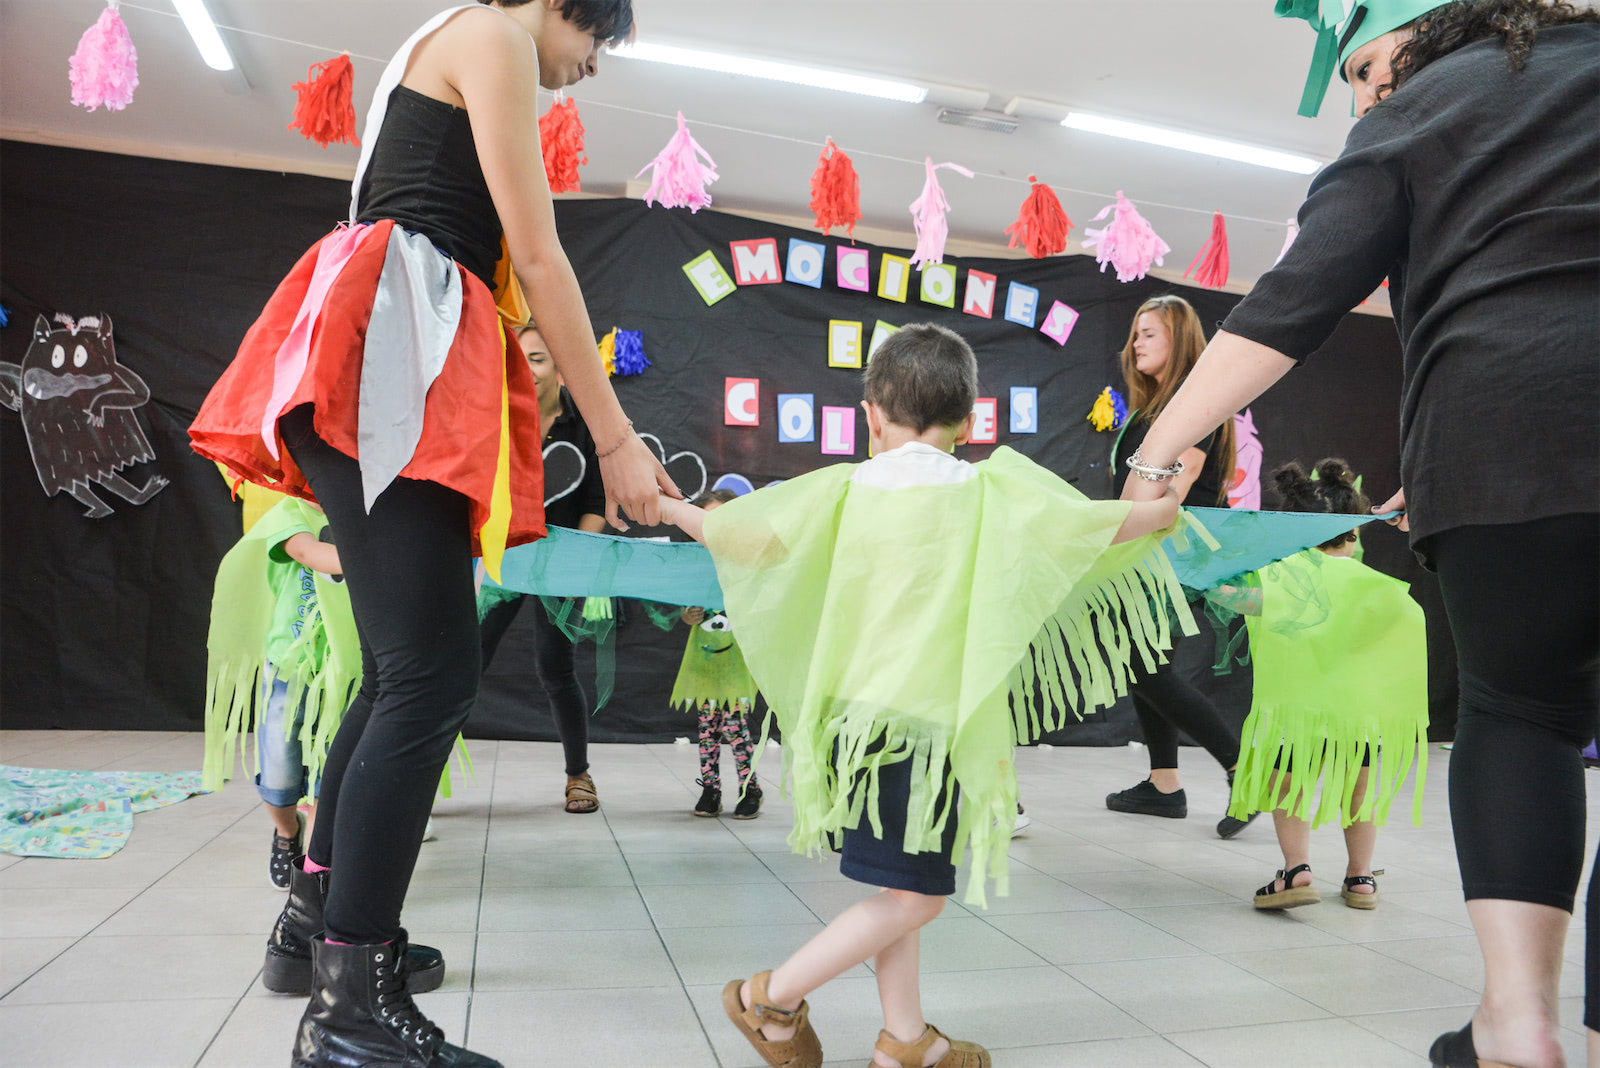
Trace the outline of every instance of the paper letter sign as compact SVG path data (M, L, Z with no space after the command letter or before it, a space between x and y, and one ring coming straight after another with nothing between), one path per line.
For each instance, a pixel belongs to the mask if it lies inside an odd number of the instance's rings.
M836 248L836 280L839 288L865 292L870 292L870 283L868 274L869 264L869 252L864 248L840 246Z
M876 352L881 344L892 334L898 331L899 327L894 326L878 319L876 322L868 350L868 362L870 362L872 354Z
M709 250L682 266L684 271L707 305L713 305L735 290L734 284L715 257L714 253Z
M1058 300L1054 302L1049 313L1040 328L1041 332L1056 341L1058 345L1064 345L1071 333L1080 314L1074 309Z
M969 269L963 307L965 313L992 319L993 305L997 282L996 275Z
M757 284L775 284L782 281L782 274L779 268L775 238L730 242L737 283L741 286Z
M810 442L815 441L814 418L814 394L778 394L778 442L783 443Z
M790 238L786 278L788 282L806 285L816 289L821 287L826 248L822 244L794 238Z
M853 455L855 450L855 419L856 409L848 407L823 406L822 411L822 440L820 448L821 453L832 455Z
M1037 387L1010 387L1010 432L1014 434L1032 434L1038 432L1037 406Z
M1008 285L1004 319L1030 328L1035 325L1038 297L1038 292L1036 288L1013 282Z
M908 259L884 253L881 260L880 275L877 293L879 297L905 303L907 298L910 276L910 264Z
M969 442L973 444L994 444L997 439L997 399L980 397L976 399L973 410L975 417Z
M924 303L953 308L955 303L956 287L956 269L954 265L946 263L924 264L922 268L920 299Z
M759 424L759 382L755 379L734 378L730 377L725 379L725 425L736 426L755 426Z
M829 367L861 368L862 364L862 323L855 321L830 320L828 340Z

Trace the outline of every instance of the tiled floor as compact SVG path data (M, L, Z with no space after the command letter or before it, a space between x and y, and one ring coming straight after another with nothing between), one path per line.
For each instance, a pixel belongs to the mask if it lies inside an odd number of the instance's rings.
M1344 856L1336 829L1313 837L1324 903L1287 914L1255 914L1247 898L1279 862L1269 825L1260 822L1229 843L1214 837L1224 784L1197 749L1187 751L1191 818L1172 822L1107 813L1100 798L1140 777L1143 751L1054 748L1018 755L1032 830L1013 844L1012 894L983 913L953 903L924 933L924 994L928 1015L945 1030L989 1045L998 1068L1089 1066L1425 1065L1428 1041L1466 1020L1483 972L1459 891L1444 797L1448 753L1433 749L1422 828L1396 821L1378 839L1384 901L1372 913L1343 908L1336 893ZM476 777L435 810L438 840L425 844L404 917L415 938L442 947L451 966L444 989L418 999L449 1035L515 1066L578 1065L755 1066L759 1061L722 1016L720 984L777 962L865 891L838 876L836 863L810 861L787 852L788 810L773 796L759 821L693 819L695 752L691 746L595 746L592 758L604 809L593 817L561 813L559 748L545 743L473 743ZM284 899L266 884L267 821L248 782L139 817L129 846L106 861L0 858L0 1061L17 1068L283 1067L302 1000L267 994L258 983L264 937ZM49 767L178 770L198 767L201 739L193 734L0 732L0 762ZM861 966L812 995L813 1016L832 1066L866 1064L879 1021L871 971ZM1564 1041L1574 1064L1581 1063L1582 933L1573 928L1563 978Z

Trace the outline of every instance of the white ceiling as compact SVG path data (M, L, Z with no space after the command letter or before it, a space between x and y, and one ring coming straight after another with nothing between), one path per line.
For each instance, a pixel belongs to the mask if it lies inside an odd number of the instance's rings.
M723 175L711 189L717 209L804 216L820 141L829 135L852 155L860 177L864 226L909 234L907 206L921 191L923 156L958 162L986 175L970 180L942 171L954 254L1001 242L1027 191L1023 179L1031 172L1055 186L1075 226L1072 237L1122 188L1173 248L1165 267L1181 272L1209 235L1213 210L1227 215L1235 289L1272 265L1309 178L1070 130L1035 118L1008 136L938 124L935 103L912 105L604 56L599 76L574 91L588 133L584 191L617 196L670 137L679 108ZM986 92L992 109L1020 96L1332 159L1351 126L1348 91L1337 81L1319 119L1294 114L1313 40L1303 22L1273 19L1266 0L635 0L639 39L764 56ZM357 152L347 145L322 150L286 128L295 99L291 86L311 65L347 49L357 56L386 57L441 3L433 0L207 0L247 82L206 69L167 0L124 2L121 9L139 54L140 85L129 109L89 113L70 104L66 59L104 5L100 0L0 0L0 133L10 137L159 156L348 176ZM382 62L355 58L355 109L364 114Z

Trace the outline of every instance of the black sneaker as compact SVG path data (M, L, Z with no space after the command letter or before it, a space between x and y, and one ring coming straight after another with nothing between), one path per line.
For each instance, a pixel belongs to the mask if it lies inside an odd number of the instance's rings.
M1231 839L1239 833L1255 819L1259 812L1252 812L1246 819L1242 820L1226 815L1218 822L1216 830L1219 837L1223 839ZM1234 772L1230 770L1227 774L1227 782L1229 787L1230 803L1234 777Z
M720 787L708 784L705 780L696 780L703 788L701 796L694 809L694 815L698 817L715 817L720 815L722 811Z
M290 884L290 874L292 862L301 852L300 832L293 838L285 838L274 832L271 851L269 858L269 879L276 890L288 892Z
M759 814L762 802L762 791L758 785L751 784L739 800L732 815L734 819L748 820L756 818Z
M1187 814L1186 794L1182 788L1169 794L1160 791L1147 779L1128 789L1107 795L1106 806L1113 811L1178 819L1185 818Z

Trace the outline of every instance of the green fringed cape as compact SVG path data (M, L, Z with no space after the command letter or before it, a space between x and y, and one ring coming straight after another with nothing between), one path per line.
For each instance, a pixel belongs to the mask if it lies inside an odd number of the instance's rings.
M1229 813L1240 820L1254 812L1275 809L1281 775L1290 776L1290 792L1280 806L1317 826L1336 817L1342 826L1369 818L1382 825L1412 766L1416 765L1412 820L1419 824L1426 775L1428 711L1424 615L1404 584L1353 559L1333 557L1312 548L1260 570L1261 614L1246 616L1254 668L1253 706L1242 732L1241 751ZM1358 809L1352 804L1364 748L1370 744L1372 766L1364 802ZM1312 804L1318 780L1322 785L1320 802Z
M1008 893L1007 852L1018 799L1012 747L1062 725L1069 710L1110 704L1124 689L1134 656L1152 667L1171 645L1170 619L1192 633L1194 624L1159 535L1111 545L1131 506L1125 502L1091 502L1052 473L1002 446L966 482L885 489L850 482L855 465L835 465L737 499L706 515L705 536L744 656L782 729L784 773L796 812L790 843L798 853L826 849L832 834L866 817L881 834L876 802L878 767L906 758L915 762L904 847L908 853L938 849L946 819L957 819L953 860L970 846L974 861L964 900L984 905L986 877ZM949 762L949 783L959 786L959 812L936 808L942 784L929 773ZM847 788L864 771L866 790Z
M754 702L758 689L731 629L708 629L704 622L691 628L670 699L670 706L696 710L708 703L718 708ZM707 612L707 623L727 618L717 613Z
M253 732L263 686L277 677L288 683L288 708L305 699L305 712L299 736L313 797L325 754L361 675L360 649L348 595L344 585L316 572L317 614L305 620L299 637L276 664L268 661L265 648L277 598L270 576L273 568L296 574L301 565L272 560L270 550L295 532L316 532L326 521L320 513L298 498L286 498L267 511L222 560L217 573L207 645L208 653L203 781L206 790L217 790L231 776L238 737ZM299 596L297 581L287 595Z

